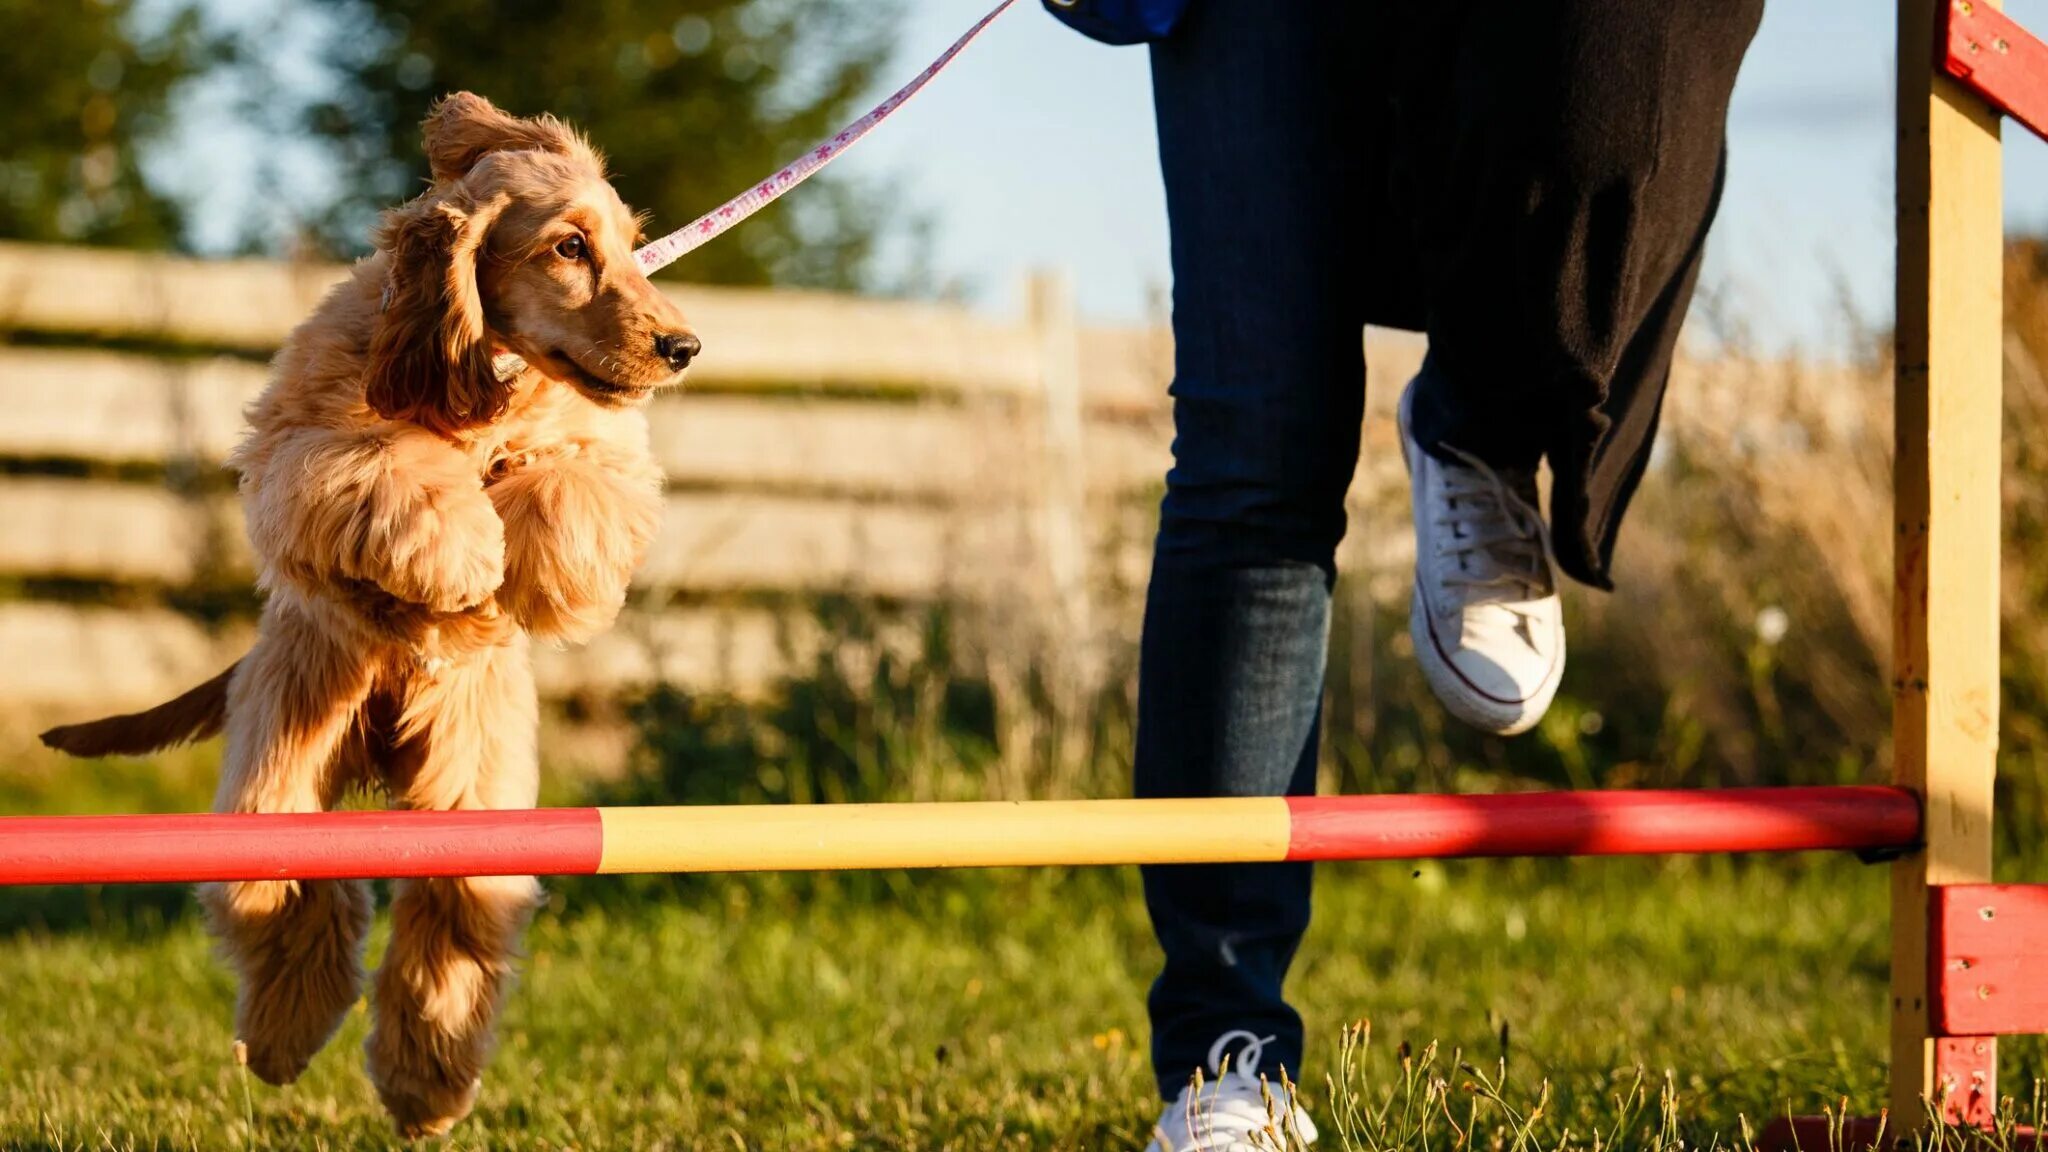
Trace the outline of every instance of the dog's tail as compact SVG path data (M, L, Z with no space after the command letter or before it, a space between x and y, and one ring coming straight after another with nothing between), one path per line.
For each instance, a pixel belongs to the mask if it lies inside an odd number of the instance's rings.
M205 739L219 733L224 726L228 683L240 660L210 680L163 704L144 711L53 728L40 734L45 746L76 756L141 755L176 745Z

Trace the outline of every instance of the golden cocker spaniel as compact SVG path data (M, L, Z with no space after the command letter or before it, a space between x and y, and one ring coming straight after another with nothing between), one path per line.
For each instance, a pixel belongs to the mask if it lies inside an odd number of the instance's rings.
M650 454L643 401L678 378L700 346L681 312L636 266L637 221L608 183L599 155L554 117L512 118L472 93L440 100L423 125L433 184L418 198L384 214L371 255L287 339L233 459L266 601L255 647L216 679L151 711L53 730L45 742L76 754L138 753L226 730L218 812L319 812L356 785L381 786L402 808L530 808L537 800L536 697L529 665L529 639L582 642L611 624L661 517L661 476ZM538 887L530 876L416 880L397 885L392 940L377 977L366 1064L384 1103L406 1136L443 1133L470 1111L492 1043L492 1022ZM265 881L207 885L202 902L242 981L235 1022L252 1071L275 1085L295 1080L360 996L372 901L366 883Z

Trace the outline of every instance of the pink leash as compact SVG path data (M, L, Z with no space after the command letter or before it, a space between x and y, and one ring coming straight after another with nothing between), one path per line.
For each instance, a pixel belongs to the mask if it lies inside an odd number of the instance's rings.
M817 172L886 119L950 63L982 31L1013 4L1015 0L1002 0L917 76L854 123L755 186L689 224L648 244L634 253L643 271L651 274L745 220Z

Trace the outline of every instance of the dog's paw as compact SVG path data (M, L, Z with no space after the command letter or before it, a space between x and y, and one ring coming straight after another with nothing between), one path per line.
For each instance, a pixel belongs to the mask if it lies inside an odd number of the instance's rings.
M475 1077L463 1084L455 1084L430 1075L425 1077L395 1077L377 1080L378 1093L400 1136L412 1140L445 1136L472 1111L481 1089L481 1080Z
M664 510L658 479L620 470L595 461L579 462L565 455L564 462L544 471L513 475L489 491L507 531L507 578L498 598L508 611L537 638L581 644L611 625L626 599L633 574L660 528Z
M505 580L505 530L491 503L480 494L463 493L460 497L428 501L391 540L388 573L379 583L395 597L445 613L462 612L488 601Z
M299 1045L260 1040L253 1044L246 1040L239 1039L235 1042L234 1051L236 1062L245 1067L259 1079L272 1086L285 1087L295 1082L308 1067L311 1054L302 1050Z

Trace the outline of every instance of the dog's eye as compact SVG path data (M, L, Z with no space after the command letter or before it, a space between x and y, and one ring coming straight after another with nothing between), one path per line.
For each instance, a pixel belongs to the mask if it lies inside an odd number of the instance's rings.
M564 259L579 260L586 256L586 243L580 235L572 235L559 242L555 247L555 252Z

